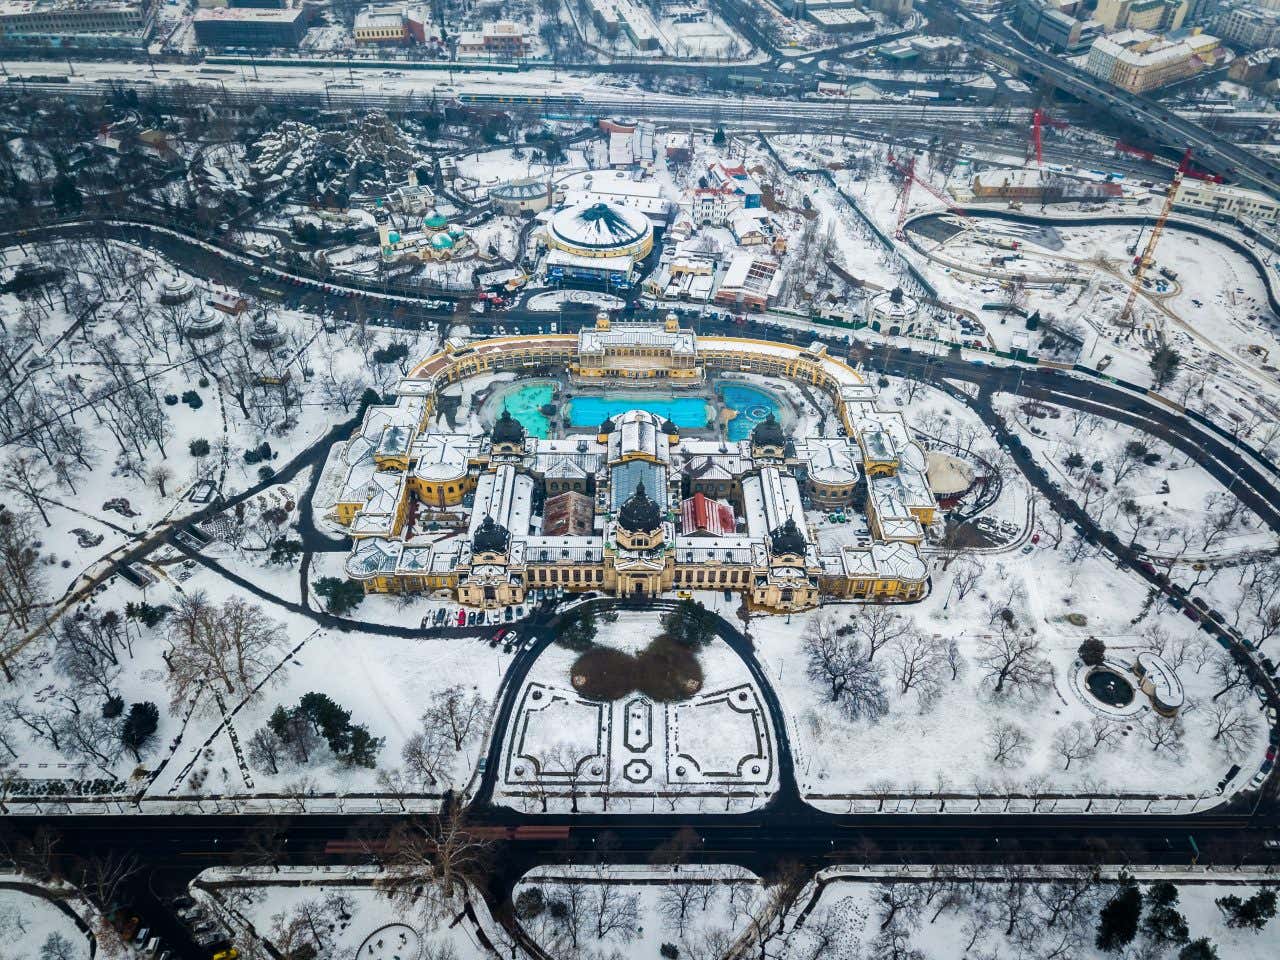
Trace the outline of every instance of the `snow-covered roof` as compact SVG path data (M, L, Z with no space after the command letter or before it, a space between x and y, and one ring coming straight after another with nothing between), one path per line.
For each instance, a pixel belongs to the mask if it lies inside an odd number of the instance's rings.
M468 460L479 455L481 442L467 434L427 433L418 437L411 450L412 455L418 460L414 471L415 475L425 480L438 481L454 480L465 476L468 468Z
M501 464L494 471L481 474L476 488L468 533L471 538L485 518L491 516L495 522L503 527L514 537L523 536L529 532L534 482L529 476L520 473L511 464Z
M611 464L634 457L646 458L659 463L669 462L670 441L662 428L662 422L651 412L636 409L625 412L615 419L615 429L609 434L608 447L608 459Z
M849 442L843 438L810 438L797 444L797 456L808 461L808 474L815 482L827 485L855 484L858 476L857 462L850 450Z
M653 230L649 219L636 209L606 201L599 201L591 203L569 206L554 214L548 228L555 237L566 245L585 250L607 250L628 247L643 240Z
M758 474L745 476L742 480L742 496L749 534L753 537L764 539L774 530L782 526L788 518L793 518L801 531L807 530L802 499L797 481L791 474L782 472L778 467L766 466Z
M696 338L691 330L670 331L647 324L613 324L607 329L583 328L579 335L578 350L580 354L591 354L620 349L629 350L638 347L651 347L669 350L675 355L696 355Z

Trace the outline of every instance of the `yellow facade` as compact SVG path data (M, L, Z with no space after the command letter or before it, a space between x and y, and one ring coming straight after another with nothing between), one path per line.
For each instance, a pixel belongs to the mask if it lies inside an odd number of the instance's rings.
M928 591L927 575L907 581L896 576L834 576L802 557L765 558L765 562L704 559L684 563L659 532L625 534L620 542L606 542L592 560L525 557L513 563L504 555L484 555L448 572L379 572L361 580L368 593L450 589L463 604L489 608L524 602L530 590L600 591L622 596L651 596L677 589L734 590L753 608L781 612L815 607L823 595L854 599L918 600ZM670 349L641 342L629 353L609 343L610 362L584 363L577 350L578 336L567 334L493 338L461 347L449 346L414 369L406 383L426 382L429 387L414 394L427 397L427 410L434 409L434 391L470 377L506 370L522 373L559 368L571 371L578 379L608 381L633 371L650 379L681 383L710 371L746 372L801 381L829 393L850 437L859 437L856 416L841 390L866 387L857 372L823 352L746 338L699 337L697 355L674 356ZM478 476L491 466L490 457L518 455L524 451L497 445L468 462L466 471L453 477L428 479L414 475L410 455L386 459L386 467L406 472L407 480L394 525L397 534L403 529L406 508L412 497L431 507L457 507L476 489ZM828 508L847 505L853 499L856 483L810 484L817 503ZM864 447L861 465L867 477L894 476L898 461L867 460ZM338 503L334 509L339 522L350 525L364 504ZM912 506L912 513L925 527L936 521L934 506ZM706 494L724 496L723 486L738 487L737 481L716 481ZM868 519L874 534L882 540L874 510L868 503ZM780 449L752 451L756 455L786 460ZM679 442L678 432L666 437L672 446ZM644 456L633 451L623 455L622 460ZM599 434L598 443L608 443L608 434ZM698 490L697 477L690 479L691 489ZM596 329L609 330L607 319Z

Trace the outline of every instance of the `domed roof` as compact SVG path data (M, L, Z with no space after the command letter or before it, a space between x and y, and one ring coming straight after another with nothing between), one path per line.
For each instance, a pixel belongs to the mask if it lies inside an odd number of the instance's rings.
M610 249L627 247L644 240L653 230L648 218L640 211L611 202L596 202L568 207L555 214L550 223L550 234L561 243L583 249Z
M635 533L653 531L661 526L663 516L660 506L647 495L643 482L641 481L630 498L622 504L618 514L618 523L625 530Z
M524 429L520 422L511 416L508 410L504 408L501 414L495 422L490 433L491 442L498 444L504 443L517 444L524 442L526 434Z
M607 435L612 433L616 427L615 421L610 416L606 416L605 420L601 424L598 431L599 435Z
M793 518L789 517L784 523L771 532L771 551L774 555L793 554L801 556L805 554L807 543L804 535Z
M447 224L447 219L443 214L437 213L433 213L424 219L424 226L431 229L439 229L444 228Z
M758 423L753 429L751 435L752 444L756 446L784 446L787 438L772 411L766 418Z
M435 235L431 239L431 245L436 248L441 249L446 249L454 247L454 241L447 233L440 233Z
M159 286L160 295L166 297L184 297L193 293L193 285L190 280L185 277L175 274L164 277Z
M491 515L486 515L483 521L474 534L472 547L474 553L502 553L506 551L510 537L509 533L506 528L494 521Z
M664 433L670 435L678 434L679 428L670 418L663 421L661 428Z

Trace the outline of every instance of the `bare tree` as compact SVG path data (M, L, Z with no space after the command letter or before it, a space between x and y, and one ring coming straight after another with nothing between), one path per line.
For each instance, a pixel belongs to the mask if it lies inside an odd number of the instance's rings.
M1082 721L1074 721L1056 730L1052 739L1053 749L1064 762L1064 771L1069 769L1074 761L1088 761L1095 755L1096 749L1089 726Z
M914 690L922 709L940 695L943 672L946 668L946 643L941 638L912 629L903 634L894 642L891 652L899 693L904 696Z
M981 582L985 569L980 560L973 556L964 556L957 562L953 579L953 584L958 601L963 601Z
M248 741L247 752L249 761L256 767L265 769L270 773L274 775L279 773L280 764L283 758L283 745L278 737L268 728L262 727L255 731Z
M1123 735L1122 724L1113 718L1102 716L1094 716L1089 723L1091 745L1095 751L1104 747L1110 749L1120 742Z
M1213 731L1212 739L1218 746L1228 760L1239 760L1253 743L1256 726L1253 715L1241 703L1224 700L1210 701L1208 709L1209 723Z
M839 635L838 631L831 629L832 621L819 615L811 620L804 638L804 647L807 658L807 674L810 679L827 687L831 701L840 705L844 713L852 719L877 719L888 710L888 702L883 687L881 666L871 662L863 653L860 643L853 637Z
M1156 714L1146 716L1140 725L1143 735L1155 752L1163 751L1178 758L1183 753L1184 726L1180 717L1166 718Z
M148 474L148 481L155 486L162 498L167 497L166 486L172 479L174 475L172 470L167 464L161 463L152 467Z
M1229 699L1239 701L1246 696L1251 684L1246 667L1227 653L1222 653L1212 661L1212 672L1216 683L1222 687L1212 695L1211 701L1215 702L1224 696L1230 695Z
M851 618L854 634L866 644L866 660L873 661L877 652L912 629L910 622L888 604L864 604L858 608L858 612Z
M431 929L442 917L456 915L469 886L482 886L493 862L496 848L492 839L469 828L460 805L454 802L432 821L411 820L394 826L387 839L386 869L377 882L378 887L392 902L405 909L416 911Z
M675 931L681 938L685 937L690 923L696 913L696 905L707 885L689 881L679 881L664 884L657 905L657 909L667 928Z
M415 781L423 785L434 786L439 782L448 759L451 742L449 736L441 726L432 723L425 724L422 730L414 732L405 742L401 754L406 774Z
M884 930L903 920L914 920L920 912L922 901L920 889L917 884L897 882L891 880L877 884L876 899L880 906L880 930Z
M1041 921L1046 928L1053 928L1061 924L1071 927L1082 925L1092 919L1097 907L1097 884L1091 867L1086 866L1067 867L1066 875L1051 881L1033 884L1031 893L1041 909Z
M1039 641L1034 635L1021 633L1012 625L1000 620L998 633L984 637L980 642L980 652L977 660L983 675L983 679L997 696L1008 691L1031 693L1048 684L1051 668L1042 655Z
M473 693L469 696L461 684L447 688L437 695L433 704L422 716L421 722L424 729L433 728L444 732L452 743L455 751L461 751L476 725L489 712L489 702L478 693Z
M602 871L594 882L589 885L587 903L592 929L597 939L615 938L623 942L629 942L637 936L637 925L639 917L639 898L637 894L623 892L618 885L610 881Z
M267 676L285 647L286 634L281 625L267 617L263 610L235 596L218 605L212 604L203 592L184 593L179 599L177 608L168 618L169 630L168 637L171 644L169 684L171 698L175 705L193 696L205 681L216 682L228 693L239 691L247 698Z
M32 454L18 453L10 457L0 475L0 488L21 498L37 511L47 527L52 525L45 508L47 500L43 493L53 481L46 463Z
M1199 529L1202 550L1208 551L1221 539L1234 529L1246 511L1244 504L1230 492L1218 491L1210 494L1206 497L1201 525Z
M950 672L950 680L954 682L967 670L967 661L961 652L959 644L954 636L947 639L945 646L944 657L945 663Z
M990 726L987 737L987 742L993 762L1003 767L1012 767L1021 765L1025 760L1030 750L1031 740L1024 728L1010 721L998 719Z

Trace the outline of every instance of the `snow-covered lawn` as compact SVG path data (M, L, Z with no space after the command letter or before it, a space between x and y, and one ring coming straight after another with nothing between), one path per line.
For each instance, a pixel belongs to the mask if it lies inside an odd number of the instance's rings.
M44 960L48 958L64 958L68 960L87 960L92 955L89 938L69 915L47 897L24 890L5 886L0 889L0 936L6 960ZM0 874L0 882L9 883L19 879L12 875Z
M558 960L571 960L584 956L618 956L637 959L658 957L663 944L676 945L680 956L711 958L722 956L760 914L770 893L756 877L740 868L685 863L676 869L660 867L541 867L525 875L514 890L517 919L538 944Z
M702 688L683 701L662 704L636 690L611 702L590 701L576 692L570 670L580 654L555 643L547 647L531 669L508 727L495 799L529 812L614 810L746 810L765 803L777 785L776 743L763 698L738 654L717 638L696 653L703 675ZM595 644L631 655L640 654L661 631L658 614L622 611L614 623L602 622Z
M278 949L313 947L319 957L367 960L407 960L433 958L460 960L484 955L484 939L511 950L500 927L489 917L482 898L472 895L478 920L452 923L422 916L393 902L373 886L376 874L355 868L337 876L302 866L279 871L205 871L191 889L210 915L219 919L237 941L252 941Z
M1182 797L1183 809L1203 794L1214 800L1213 788L1234 761L1250 772L1262 761L1267 734L1256 703L1245 687L1223 695L1224 705L1235 705L1247 731L1238 747L1214 741L1213 694L1222 687L1213 665L1224 653L1207 636L1161 602L1144 612L1146 592L1141 580L1095 555L1074 562L1042 542L1029 555L1018 552L957 560L947 572L934 565L934 591L923 603L898 610L917 632L955 642L963 665L955 681L946 667L936 700L899 692L899 658L892 643L875 656L883 670L890 709L881 720L850 720L822 687L806 676L805 634L815 619L834 616L841 624L859 609L843 605L790 618L755 618L750 626L760 659L786 710L801 790L818 805L835 811L897 809L893 794L922 799L951 794L948 810L973 809L975 796L1003 808L1006 795L1088 794L1105 796ZM1136 714L1112 722L1103 719L1107 711L1072 680L1078 672L1077 647L1090 636L1104 640L1110 658L1127 667L1141 650L1162 642L1168 656L1181 662L1176 671L1188 697L1180 719L1186 735L1181 749L1153 748L1146 726L1159 723L1143 692L1135 691ZM1001 621L990 613L1010 608L1019 630L1031 635L1052 675L1047 686L995 695L983 660L994 648ZM1077 723L1087 726L1096 720L1106 732L1103 744L1070 762L1055 749L1055 735ZM1027 747L1011 762L995 763L994 729L1007 723L1027 734ZM963 599L952 582L969 563L983 566L979 581ZM1096 809L1116 809L1115 800L1093 804ZM1080 809L1083 801L1070 801L1058 809ZM1243 785L1249 777L1242 773L1227 791ZM1085 618L1079 627L1067 619L1078 614ZM902 799L900 809L912 809L912 799Z
M927 958L1058 956L1081 960L1101 960L1118 955L1095 948L1098 912L1116 890L1115 883L1100 884L1084 893L1077 906L1049 922L1051 906L1061 902L1047 885L1008 884L992 880L946 883L906 880L892 884L839 876L826 885L802 925L796 923L798 912L789 914L786 933L771 942L781 960L804 960L816 956L853 960L870 955ZM1210 939L1222 960L1261 960L1275 956L1276 921L1260 932L1228 928L1214 901L1229 894L1247 898L1259 888L1253 884L1177 883L1178 899L1175 908L1185 919L1190 940ZM1142 931L1124 956L1171 956L1178 946L1156 943ZM893 942L899 953L867 953ZM886 894L899 906L891 919ZM1151 889L1149 877L1139 878L1145 895ZM1149 902L1143 909L1144 918L1152 912Z

